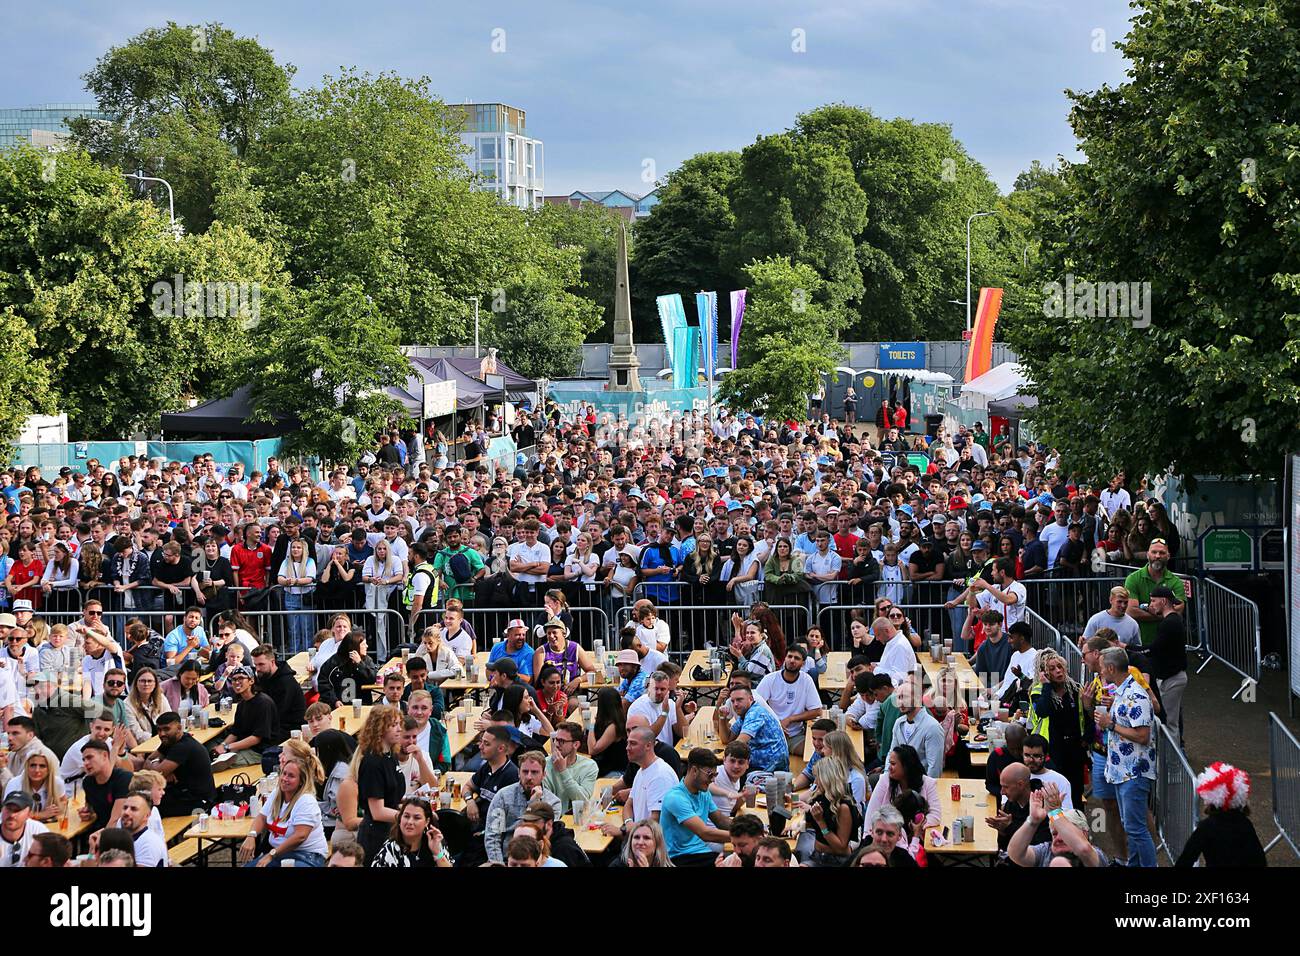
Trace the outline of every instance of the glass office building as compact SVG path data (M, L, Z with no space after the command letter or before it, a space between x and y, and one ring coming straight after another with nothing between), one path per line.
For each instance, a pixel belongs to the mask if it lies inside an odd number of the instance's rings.
M43 148L58 148L69 132L67 125L68 120L82 116L111 121L112 115L101 111L93 104L48 104L29 107L0 109L0 149L10 148L20 143L27 143Z

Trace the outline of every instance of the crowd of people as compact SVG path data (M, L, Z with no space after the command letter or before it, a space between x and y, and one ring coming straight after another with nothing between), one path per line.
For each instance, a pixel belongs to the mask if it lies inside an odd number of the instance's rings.
M1115 818L1129 866L1157 864L1147 813L1157 716L1179 740L1187 678L1184 582L1169 569L1181 545L1163 507L1114 476L1102 487L1068 471L1052 450L988 435L982 425L924 436L829 419L780 422L690 412L632 428L584 408L517 414L515 467L476 454L452 463L444 443L393 430L359 462L312 479L303 466L221 467L208 455L183 463L129 457L43 477L39 468L0 472L0 709L5 725L0 867L68 859L55 827L75 790L85 795L80 817L93 822L91 863L166 864L161 818L199 811L217 799L213 770L257 764L276 776L237 858L248 866L585 866L593 863L563 819L607 776L622 822L603 824L612 848L595 862L619 866L930 866L925 834L940 824L937 792L945 770L971 777L969 728L1005 727L986 773L1002 864L1094 866L1109 863L1082 811L1086 794ZM1085 578L1110 561L1139 563L1086 622L1077 649L1036 643L1025 581ZM1233 767L1211 775L1230 795L1188 845L1214 864L1243 854L1248 780ZM727 674L712 725L721 750L682 747L700 708L679 686L688 651L713 647ZM448 680L469 678L479 650L490 652L471 754L450 752ZM927 678L916 654L940 643L969 654L986 692L970 700L950 666ZM192 736L191 715L223 701L236 704L228 731L204 745ZM450 769L470 770L463 813L436 805L428 791ZM831 633L818 619L794 632L780 608L842 608L848 625ZM830 695L819 686L830 650L850 651L844 692ZM333 727L331 714L358 699L374 706L355 736ZM695 607L728 608L702 627L670 612ZM601 609L609 631L583 630L581 608ZM769 787L767 814L752 812L754 792ZM305 653L305 676L287 663ZM380 669L404 648L400 667Z

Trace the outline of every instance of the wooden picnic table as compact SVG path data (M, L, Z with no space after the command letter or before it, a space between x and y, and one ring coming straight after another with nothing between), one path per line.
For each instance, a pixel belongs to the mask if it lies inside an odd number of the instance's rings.
M228 734L238 705L234 705L229 714L221 714L215 702L210 704L205 709L210 717L220 717L225 723L223 727L193 728L187 731L193 738L202 744L206 744L222 735ZM132 748L131 753L140 756L148 755L157 751L161 745L161 739L156 735Z
M973 817L974 842L950 843L940 847L933 844L934 827L927 831L924 850L929 854L966 859L996 854L998 850L998 832L984 821L996 813L997 798L987 792L984 779L966 778L936 780L939 791L939 808L942 820L939 832L945 827L949 828L949 841L952 836L952 823L959 816ZM950 791L954 785L960 786L961 799L953 802Z
M684 666L682 674L678 681L678 688L698 693L719 691L726 686L726 667L723 668L722 679L715 681L711 679L702 681L693 679L691 675L697 666L708 672L709 668L708 651L702 649L691 652Z
M462 692L475 691L486 689L489 685L486 675L480 680L479 675L484 673L490 651L480 651L474 655L473 670L475 671L464 678L454 678L444 681L440 686L445 694L452 691Z

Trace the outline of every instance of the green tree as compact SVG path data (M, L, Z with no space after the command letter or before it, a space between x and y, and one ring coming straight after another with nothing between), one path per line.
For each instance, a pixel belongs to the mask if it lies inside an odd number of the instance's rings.
M1040 402L1034 425L1072 462L1096 475L1121 466L1133 473L1277 474L1300 424L1300 277L1296 267L1294 213L1300 181L1295 132L1300 122L1300 6L1275 0L1137 2L1133 28L1119 48L1130 63L1127 82L1090 93L1072 93L1071 122L1088 162L1065 166L1062 196L1043 217L1041 263L1036 277L1045 307L1033 319L1008 325L1008 336L1035 382ZM1103 317L1086 301L1056 303L1054 283L1065 285L1071 275L1076 282L1151 283L1147 316Z
M568 290L588 301L598 310L601 323L588 338L600 341L612 341L612 325L616 260L619 229L624 222L618 214L598 204L585 204L576 208L566 205L547 203L533 215L533 221L548 234L556 247L578 249L580 256L580 278ZM633 243L629 240L629 259L635 255Z
M27 418L34 414L55 412L56 406L50 388L47 364L37 356L36 337L33 328L7 303L0 311L0 340L6 344L0 351L0 461L7 461L10 448Z
M188 27L170 21L166 27L146 30L123 45L111 48L83 78L102 110L115 115L111 124L79 117L70 124L74 140L101 162L132 173L139 167L167 179L174 186L177 215L189 231L204 231L213 219L222 179L246 157L251 146L272 124L289 97L293 67L277 63L273 54L253 38L240 37L218 23Z
M203 236L173 237L163 213L152 203L133 200L122 178L77 149L46 155L28 147L0 153L0 308L25 322L34 336L33 360L45 368L58 411L68 412L71 433L80 439L118 437L156 426L158 415L179 405L240 354L245 321L225 308L215 315L205 295L176 309L177 280L259 285L263 310L275 304L274 289L283 281L273 254L241 229L220 227Z
M749 291L739 350L739 367L725 376L718 391L722 401L734 409L756 410L772 418L804 418L808 413L808 395L815 391L822 376L831 375L845 355L836 338L841 323L834 311L824 304L821 292L822 281L815 268L806 263L793 263L784 256L752 263L745 269Z
M398 330L384 320L377 306L358 285L352 284L333 290L322 289L293 293L294 304L275 322L262 322L253 330L250 356L228 384L251 383L252 421L273 421L277 415L296 415L303 427L284 438L285 455L317 455L328 461L352 461L374 443L375 434L391 420L406 416L401 404L382 392L386 386L405 383L410 373L410 364L401 351Z
M505 289L500 299L501 311L492 313L485 335L486 344L498 348L504 361L524 376L553 378L575 375L581 362L581 346L588 334L600 321L598 306L584 297L570 294L544 276L533 274ZM569 266L576 273L576 262Z
M406 80L387 74L373 77L348 71L299 96L252 152L253 182L261 191L264 207L293 236L288 262L296 284L304 288L348 282L360 286L407 343L464 342L469 332L470 297L488 297L515 265L506 251L517 248L516 236L523 228L522 212L504 207L491 193L473 191L458 135L460 116L428 93L428 79Z
M994 209L999 192L983 168L968 155L947 124L918 123L902 118L884 120L861 108L836 103L799 115L793 135L840 151L848 160L857 183L866 197L870 216L854 239L864 287L849 334L859 339L954 338L964 325L964 316L947 301L963 296L965 285L965 219L974 212ZM974 287L1004 285L1002 272L990 265L1004 260L990 255L992 230L987 220L975 226L972 236L972 267Z
M864 283L856 255L855 239L867 222L867 198L856 182L847 158L833 147L785 134L762 137L742 151L740 173L732 182L729 198L735 221L734 240L727 253L734 264L780 255L813 266L821 280L819 294L833 313L841 313L861 298Z
M630 279L635 336L638 341L657 342L663 339L655 299L659 295L679 293L688 298L693 292L716 290L724 301L726 292L743 287L743 273L723 260L728 256L735 222L727 195L740 171L739 152L715 152L696 154L666 176L658 191L658 200L650 215L636 224L634 246L630 246Z

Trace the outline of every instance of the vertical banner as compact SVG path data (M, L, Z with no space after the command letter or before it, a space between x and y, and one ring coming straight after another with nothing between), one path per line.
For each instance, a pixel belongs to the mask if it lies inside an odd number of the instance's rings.
M732 317L731 330L731 368L736 369L738 362L738 348L746 301L746 290L734 290L730 294L731 313Z
M702 359L706 377L712 381L716 374L717 330L717 292L698 292L696 297L703 348Z
M684 325L673 329L674 343L672 365L674 388L694 388L697 384L697 369L698 365L697 346L699 331L696 327Z
M675 330L687 326L681 294L671 294L656 297L656 301L661 321L665 344L670 365L674 362L676 345Z
M980 292L974 325L968 346L967 360L965 371L965 381L969 382L990 370L993 340L1003 295L1003 290L999 288L982 288Z

